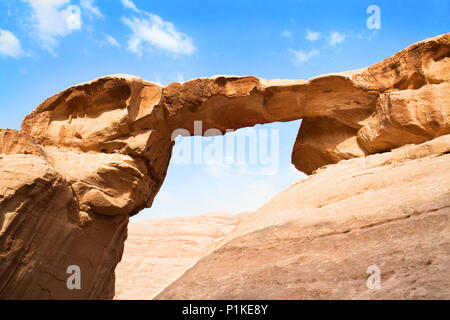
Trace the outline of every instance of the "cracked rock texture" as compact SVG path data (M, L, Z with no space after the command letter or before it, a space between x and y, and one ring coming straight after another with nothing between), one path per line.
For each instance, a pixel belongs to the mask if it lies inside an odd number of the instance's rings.
M354 158L366 157L407 145L423 143L450 133L449 118L450 34L444 34L415 44L387 59L368 68L336 74L325 75L309 80L265 80L250 76L219 76L196 79L183 83L173 83L165 87L128 75L107 76L66 89L43 102L22 122L22 131L0 130L0 299L109 299L114 297L114 270L122 255L129 217L150 206L164 181L171 155L174 134L218 135L228 130L277 121L303 120L292 154L292 163L301 171L311 174L323 166ZM81 290L67 290L66 283L68 265L79 265L82 273ZM194 121L202 121L202 132L194 132ZM433 189L425 195L431 199L435 194ZM324 189L333 185L329 182L323 181ZM344 197L349 190L341 189L340 194ZM280 218L273 213L274 224Z

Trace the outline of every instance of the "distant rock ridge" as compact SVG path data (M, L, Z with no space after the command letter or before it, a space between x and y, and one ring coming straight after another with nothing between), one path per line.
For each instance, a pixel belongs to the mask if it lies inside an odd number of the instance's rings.
M450 133L449 117L450 33L419 42L368 68L336 74L325 75L309 80L265 80L254 77L220 76L196 79L182 83L173 83L165 87L136 77L125 75L107 76L69 88L45 100L22 122L22 131L0 130L0 299L111 299L114 295L114 270L122 255L129 217L150 206L165 178L173 146L171 135L175 129L184 128L194 134L193 121L202 121L203 132L214 127L222 131L278 121L303 119L292 155L292 163L301 171L310 174L322 167L344 160L385 152L409 144L419 144ZM65 284L68 265L78 265L83 272L82 290L68 290Z
M116 291L114 299L131 299L148 300L153 298L190 268L201 258L214 248L218 241L236 228L240 215L224 213L211 213L198 216L166 219L160 219L132 222L128 226L128 235L123 256L116 269Z

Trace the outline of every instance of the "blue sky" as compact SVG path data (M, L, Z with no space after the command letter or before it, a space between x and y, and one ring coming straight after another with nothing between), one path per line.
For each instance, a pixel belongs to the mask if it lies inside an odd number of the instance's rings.
M23 118L45 99L70 86L107 74L126 73L164 84L217 74L254 75L264 78L307 79L320 74L362 68L388 57L412 43L450 31L450 0L413 1L344 1L262 1L236 1L194 0L190 1L132 0L0 0L0 127L18 129ZM232 211L255 209L274 195L302 177L290 164L290 155L299 124L296 120L286 124L273 124L257 127L279 130L279 173L270 175L258 176L258 164L242 171L243 165L232 164L218 167L211 166L171 164L167 178L153 208L139 215L137 219L199 214L211 211ZM366 21L370 15L365 11L369 5L378 5L381 13L381 30L367 29Z

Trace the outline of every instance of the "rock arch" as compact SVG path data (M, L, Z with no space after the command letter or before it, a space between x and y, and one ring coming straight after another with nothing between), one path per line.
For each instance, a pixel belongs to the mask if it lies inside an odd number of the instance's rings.
M405 144L420 143L449 132L450 33L413 44L392 57L365 69L321 76L310 80L265 80L254 77L218 76L162 86L136 77L125 75L107 76L69 88L46 100L24 120L21 131L0 130L0 298L82 298L105 299L114 297L114 268L120 259L126 237L128 218L151 205L165 178L173 145L171 134L175 129L184 128L193 133L193 122L201 119L203 130L216 128L222 131L278 121L303 120L292 155L292 162L300 170L308 174L319 168L342 160L390 150ZM68 290L65 285L66 268L70 265L80 265L82 276L82 290Z

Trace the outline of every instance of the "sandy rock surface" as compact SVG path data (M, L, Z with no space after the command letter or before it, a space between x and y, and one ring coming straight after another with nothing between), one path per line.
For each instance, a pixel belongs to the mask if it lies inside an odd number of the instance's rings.
M450 299L450 278L448 274L450 262L450 136L447 135L416 146L408 146L386 153L344 161L324 169L284 191L258 210L240 222L235 230L223 238L219 246L158 295L155 299ZM380 290L372 290L367 287L368 271L369 266L376 266L381 272Z

